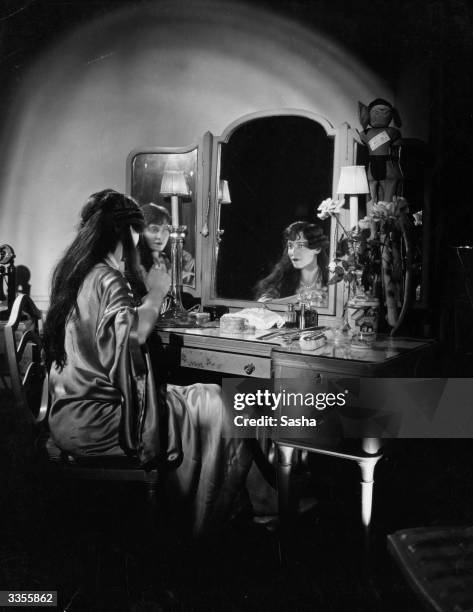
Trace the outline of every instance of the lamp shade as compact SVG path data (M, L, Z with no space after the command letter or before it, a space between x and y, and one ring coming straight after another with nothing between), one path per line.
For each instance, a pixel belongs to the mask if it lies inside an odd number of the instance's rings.
M220 180L219 182L218 197L218 201L222 204L230 204L231 202L230 194L229 192L228 181L224 180Z
M184 172L177 170L164 170L160 191L161 195L173 195L184 196L191 195L185 177Z
M368 183L365 168L364 166L343 166L341 169L337 192L339 194L362 194L369 193Z

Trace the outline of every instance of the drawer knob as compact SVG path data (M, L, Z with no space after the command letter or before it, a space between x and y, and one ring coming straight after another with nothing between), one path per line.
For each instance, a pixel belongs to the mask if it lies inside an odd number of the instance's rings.
M246 364L243 369L247 375L251 375L254 371L255 369L255 365L252 363L248 363L250 364Z

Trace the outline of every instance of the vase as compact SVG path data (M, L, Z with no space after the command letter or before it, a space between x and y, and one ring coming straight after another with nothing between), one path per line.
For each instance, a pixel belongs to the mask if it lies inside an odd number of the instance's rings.
M371 331L376 332L378 328L380 305L379 299L371 297L367 295L356 295L347 302L347 320L353 334L363 331Z

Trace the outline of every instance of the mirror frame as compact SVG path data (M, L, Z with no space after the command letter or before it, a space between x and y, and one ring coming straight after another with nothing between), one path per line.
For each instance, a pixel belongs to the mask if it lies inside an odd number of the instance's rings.
M203 171L204 139L200 141L183 147L164 147L158 146L154 147L144 146L133 149L128 155L126 161L126 187L127 193L131 195L132 182L133 162L137 155L148 154L182 154L197 150L197 162L194 200L195 210L195 221L193 230L195 233L195 286L183 285L184 291L194 296L200 296L202 289L202 254L201 216L203 195L208 189L208 179ZM188 228L189 233L193 228Z
M213 138L212 155L212 168L207 215L203 220L204 224L208 223L210 231L203 254L203 269L210 272L202 281L202 303L206 305L224 305L229 307L231 311L238 309L263 305L256 301L223 298L216 295L216 277L218 246L218 221L219 217L218 186L220 171L220 158L221 144L228 142L231 136L239 127L248 122L267 117L280 116L299 116L315 121L323 127L327 135L334 138L334 151L332 185L332 192L325 197L337 197L336 192L341 166L354 164L356 135L347 123L342 124L339 128L335 128L328 119L311 111L290 108L262 111L245 115L228 125L220 136ZM329 305L319 310L321 324L334 324L334 317L341 319L343 312L343 298L344 288L343 283L329 286ZM331 261L334 257L336 245L335 244L336 222L332 219L330 234L330 242L329 257ZM265 302L265 305L273 310L282 311L286 308L284 305ZM343 210L340 220L345 224L348 220L348 210Z

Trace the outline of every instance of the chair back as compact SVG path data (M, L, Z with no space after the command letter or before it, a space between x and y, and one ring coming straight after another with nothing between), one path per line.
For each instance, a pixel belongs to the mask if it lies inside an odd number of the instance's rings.
M48 377L45 363L43 347L38 324L42 321L42 314L28 295L19 295L14 302L9 319L4 329L5 345L12 389L16 408L19 412L19 416L29 421L43 422L47 416L48 398Z

